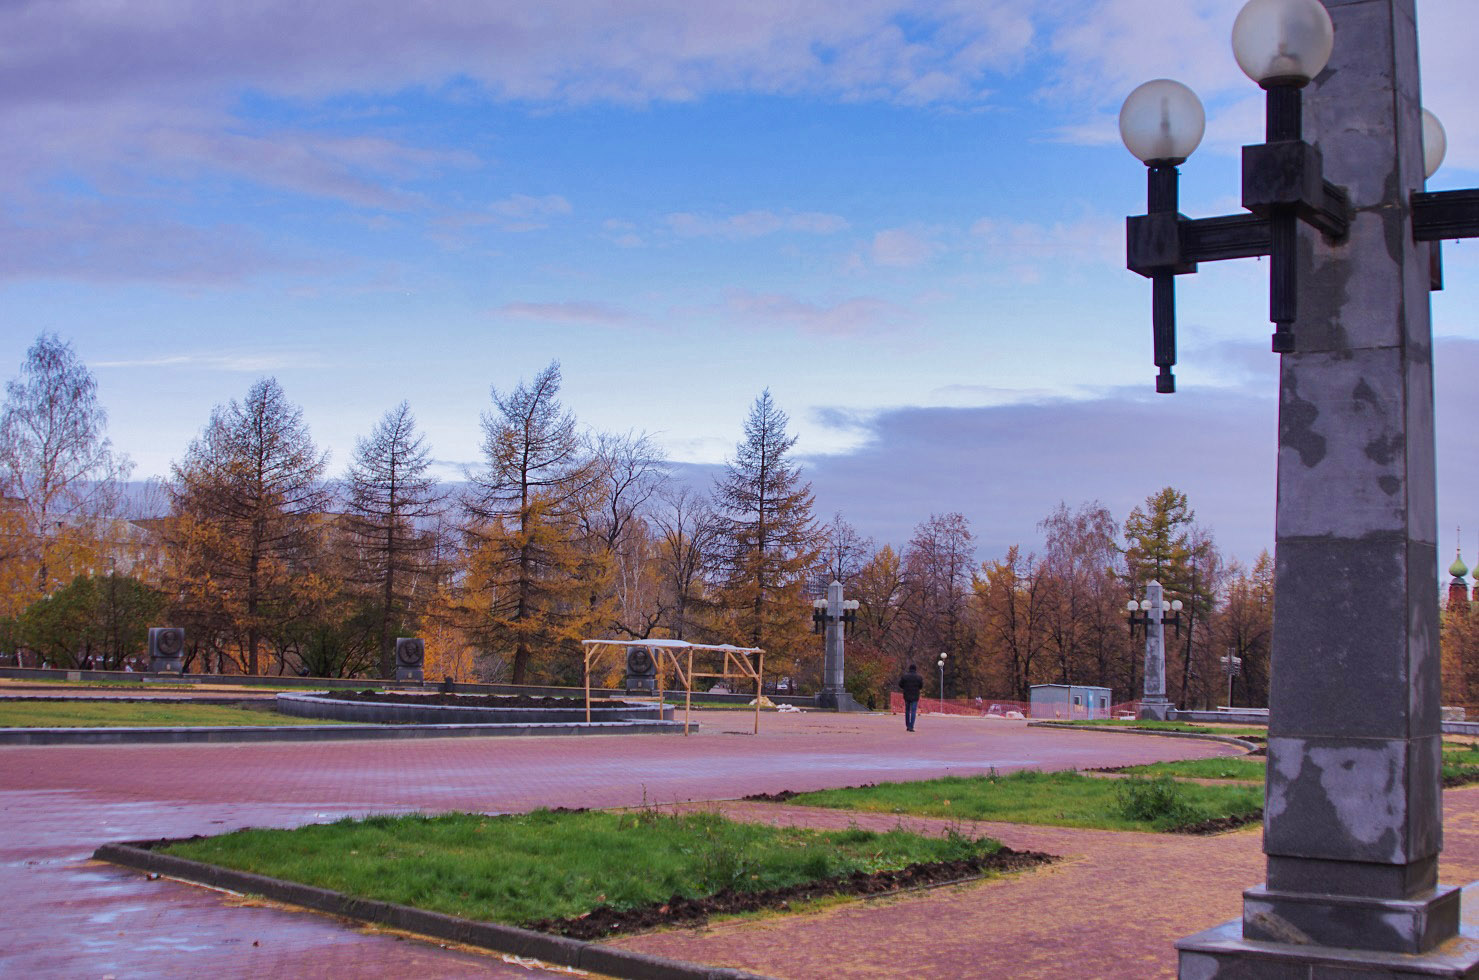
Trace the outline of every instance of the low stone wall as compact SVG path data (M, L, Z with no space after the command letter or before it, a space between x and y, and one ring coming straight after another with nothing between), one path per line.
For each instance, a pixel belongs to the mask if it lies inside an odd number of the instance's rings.
M388 690L440 690L442 682L430 677L423 682L386 680L374 678L320 678L285 675L189 674L0 667L0 677L21 680L88 681L119 681L154 684L162 683L215 684L301 688L306 689L358 689L372 686ZM496 694L523 694L539 696L584 696L584 689L578 687L469 683L453 683L451 693ZM748 705L753 699L753 693L726 694L694 691L692 698L694 703ZM787 703L802 707L815 707L816 696L766 694L773 703ZM592 695L599 697L620 697L626 692L614 689L592 688ZM667 691L667 697L682 698L683 691Z
M273 710L296 717L376 724L490 724L583 723L587 720L584 706L539 708L427 705L346 701L293 692L277 694ZM629 702L617 707L592 707L589 718L593 722L673 720L675 708L648 702Z
M1168 716L1168 720L1188 722L1261 725L1266 726L1268 722L1268 709L1226 710L1183 710L1173 709Z

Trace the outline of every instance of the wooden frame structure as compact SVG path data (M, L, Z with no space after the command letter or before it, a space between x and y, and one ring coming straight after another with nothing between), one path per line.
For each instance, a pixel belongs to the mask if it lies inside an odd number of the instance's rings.
M671 667L676 678L682 682L685 695L684 735L689 734L693 684L695 678L732 679L752 679L755 684L755 708L754 733L758 735L760 706L763 696L762 684L764 651L759 648L746 648L727 645L698 644L676 639L654 639L640 640L589 639L581 641L584 651L584 678L587 724L591 719L591 669L607 651L644 646L653 652L659 678L664 658ZM723 655L723 667L719 673L694 671L694 653ZM666 689L659 687L654 695L623 695L628 700L653 700L661 707ZM756 658L753 664L749 658L752 654Z

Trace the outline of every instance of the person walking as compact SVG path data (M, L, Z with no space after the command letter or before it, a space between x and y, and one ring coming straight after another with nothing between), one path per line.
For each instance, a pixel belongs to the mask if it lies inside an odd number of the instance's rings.
M915 724L921 692L924 685L923 677L918 673L916 664L910 663L905 674L901 678L898 686L903 691L905 713L906 731L913 732Z

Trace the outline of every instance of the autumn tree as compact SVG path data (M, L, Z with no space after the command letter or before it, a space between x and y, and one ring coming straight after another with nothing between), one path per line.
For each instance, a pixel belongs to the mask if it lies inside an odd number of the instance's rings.
M424 592L432 586L429 563L436 541L424 523L437 517L443 498L429 474L431 455L405 400L385 413L367 438L358 440L345 482L347 524L356 546L354 550L355 578L375 597L373 616L381 677L394 677L394 642L396 635L414 624L414 598L418 587Z
M1046 627L1056 667L1054 680L1060 683L1082 683L1105 684L1110 675L1112 662L1124 651L1123 590L1115 578L1120 554L1117 544L1119 528L1108 509L1096 501L1071 510L1062 502L1037 526L1046 539L1041 571L1045 585Z
M576 657L576 642L592 623L588 587L578 575L585 557L580 542L582 510L590 505L597 472L576 429L576 420L558 401L561 378L558 362L553 362L527 384L522 382L506 394L492 388L493 410L482 415L484 469L474 474L464 507L470 554L469 583L482 603L480 628L487 650L512 654L512 683L526 684L534 654L550 655L563 648Z
M1209 618L1216 601L1216 589L1222 574L1221 560L1210 533L1196 525L1186 494L1166 486L1134 509L1124 523L1126 571L1133 591L1137 596L1152 579L1162 584L1168 601L1179 599L1184 603L1181 635L1167 642L1167 693L1175 684L1177 702L1183 705L1207 700L1215 689ZM1173 665L1170 656L1173 642L1178 645L1180 665Z
M16 614L20 608L98 558L98 545L121 501L122 485L132 467L126 455L116 452L105 434L107 415L97 397L97 381L69 344L50 334L42 334L28 350L18 378L7 383L0 421L0 520L5 526L0 551L0 596L4 596L0 616Z
M1252 568L1248 569L1237 563L1231 565L1222 591L1223 595L1214 622L1214 631L1221 656L1231 655L1241 659L1241 673L1234 677L1232 687L1240 696L1233 699L1249 706L1264 707L1268 704L1270 656L1273 621L1274 587L1273 561L1265 549L1259 556Z
M819 551L810 485L801 481L800 468L787 458L797 439L787 434L788 416L776 406L767 388L755 401L744 424L744 437L713 490L721 521L719 542L725 602L744 641L767 651L766 665L777 673L795 670L809 634L809 605L802 599L806 577L814 569Z
M909 627L909 649L912 657L933 660L941 652L948 654L945 672L947 689L976 691L981 674L974 657L975 635L969 612L975 556L974 538L966 518L959 513L935 514L919 524L902 556L904 583L902 614Z
M871 555L848 581L849 596L860 601L856 621L848 637L845 683L848 690L861 703L878 706L887 704L895 683L908 663L908 628L903 618L905 589L903 565L898 553L886 543Z
M973 583L982 625L981 643L986 655L986 666L995 669L999 677L998 690L1005 690L1011 698L1022 701L1030 700L1030 686L1041 681L1043 657L1048 649L1049 635L1047 628L1048 596L1040 563L1034 555L1025 555L1013 544L1003 558L984 563Z
M299 604L319 537L328 496L321 481L327 458L315 448L299 407L289 402L274 377L254 383L243 400L216 407L201 435L192 441L183 460L173 468L171 532L177 546L190 560L179 570L178 592L198 591L196 598L241 654L246 673L259 673L261 642L299 616Z

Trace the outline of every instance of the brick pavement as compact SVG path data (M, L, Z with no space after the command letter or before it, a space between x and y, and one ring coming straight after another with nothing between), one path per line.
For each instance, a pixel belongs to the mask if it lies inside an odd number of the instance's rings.
M27 899L0 920L0 976L241 976L389 976L530 975L493 957L358 931L325 917L243 904L201 889L153 880L85 860L102 841L221 832L243 826L292 826L370 812L463 809L508 813L538 806L614 806L732 798L751 793L1029 767L1056 769L1211 756L1235 751L1222 743L1029 729L1018 723L970 718L930 718L910 737L889 716L766 715L760 737L728 732L749 723L742 713L702 712L703 735L677 736L469 739L428 741L0 748L0 894Z
M1206 837L1084 830L969 821L965 826L1017 848L1047 851L1065 859L1044 869L989 881L833 907L815 913L724 922L701 929L676 930L616 940L613 945L664 956L744 968L781 978L848 978L906 976L914 980L954 980L958 978L1175 978L1174 940L1241 916L1241 890L1263 879L1260 829ZM1479 787L1445 792L1444 882L1463 884L1479 879ZM725 803L713 807L737 819L834 829L856 826L885 831L902 822L895 816L754 803ZM959 822L906 817L904 826L926 833L940 833ZM1479 920L1479 908L1465 904L1466 921Z

